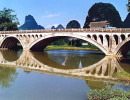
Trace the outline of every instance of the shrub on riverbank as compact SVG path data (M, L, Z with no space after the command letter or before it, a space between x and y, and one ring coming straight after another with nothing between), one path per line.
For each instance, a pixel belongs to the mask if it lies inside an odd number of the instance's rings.
M130 73L125 72L121 72L119 73L115 73L117 74L113 75L121 80L126 80L130 81Z
M101 89L102 90L97 90L97 89L89 91L88 94L88 99L91 100L130 100L130 90L123 90L121 87L117 86L113 86L107 85L106 87Z

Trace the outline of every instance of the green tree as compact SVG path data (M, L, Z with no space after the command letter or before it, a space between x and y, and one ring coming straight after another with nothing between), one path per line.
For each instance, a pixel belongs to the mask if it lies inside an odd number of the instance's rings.
M14 10L5 8L4 9L0 11L0 31L5 31L18 30L17 24L18 25L19 24L18 19L15 14L11 14L15 12Z
M68 38L62 38L64 39L60 39L58 40L53 42L52 45L56 45L60 46L63 45L67 45L69 41L68 42Z

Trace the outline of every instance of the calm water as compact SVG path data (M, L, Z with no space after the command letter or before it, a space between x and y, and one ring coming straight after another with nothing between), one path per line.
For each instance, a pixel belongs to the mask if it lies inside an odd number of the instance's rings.
M114 85L116 81L112 76L115 72L121 71L130 73L130 57L125 58L121 59L111 58L105 57L101 52L93 51L77 51L59 50L47 51L43 53L44 52L27 52L20 50L18 51L1 51L0 54L0 100L87 100L87 92L91 89L99 89L103 88L105 84L110 82L110 83ZM130 89L130 86L125 86L124 84L123 88ZM69 70L71 73L66 72ZM81 73L77 71L79 71L80 69Z

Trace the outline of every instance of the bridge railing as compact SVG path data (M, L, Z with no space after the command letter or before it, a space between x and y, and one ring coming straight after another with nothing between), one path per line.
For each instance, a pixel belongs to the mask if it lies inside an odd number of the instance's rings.
M113 33L113 32L117 33L115 32L120 33L129 33L130 32L130 28L81 28L77 29L47 29L33 30L23 30L9 31L0 31L0 34L13 34L17 33L15 34L24 33L42 33L57 32L108 32Z

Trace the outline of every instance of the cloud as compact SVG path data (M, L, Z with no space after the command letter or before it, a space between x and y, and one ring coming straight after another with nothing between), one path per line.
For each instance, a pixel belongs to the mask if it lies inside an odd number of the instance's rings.
M50 14L48 15L42 17L44 18L51 18L60 16L60 14Z

